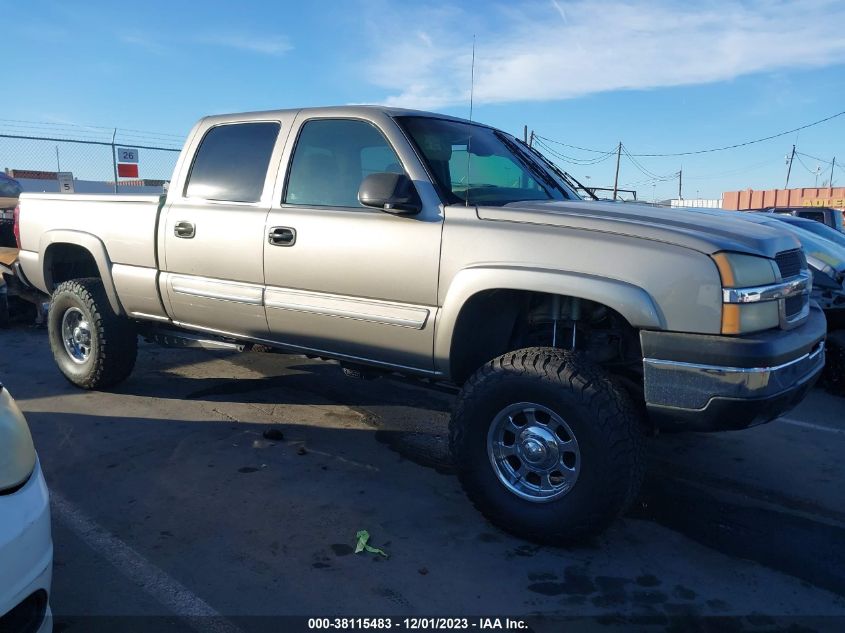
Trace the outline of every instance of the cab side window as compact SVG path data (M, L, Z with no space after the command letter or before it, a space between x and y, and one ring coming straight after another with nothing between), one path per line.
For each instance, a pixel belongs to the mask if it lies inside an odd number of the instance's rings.
M197 151L185 190L185 196L212 200L239 202L258 202L261 198L270 159L281 126L274 122L257 122L220 125L212 128L206 133Z
M818 211L800 211L797 215L804 218L824 223L826 218L824 212Z
M306 206L349 207L362 208L357 198L358 189L363 179L373 173L387 172L404 173L398 156L378 129L370 123L356 120L319 119L305 122L301 130L290 167L284 202L290 204Z

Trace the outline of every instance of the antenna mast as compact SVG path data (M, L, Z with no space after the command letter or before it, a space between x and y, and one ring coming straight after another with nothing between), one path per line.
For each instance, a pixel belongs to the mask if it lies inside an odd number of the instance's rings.
M467 188L465 196L465 207L469 206L470 173L471 152L470 154L472 132L473 110L474 84L475 49L476 45L476 37L474 33L473 38L472 50L471 73L470 102L469 123L469 133L467 145L467 171L466 180Z

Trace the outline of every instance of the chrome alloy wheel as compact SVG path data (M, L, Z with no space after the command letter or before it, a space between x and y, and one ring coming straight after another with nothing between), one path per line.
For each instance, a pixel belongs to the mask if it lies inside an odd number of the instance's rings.
M85 316L80 309L74 307L69 309L63 314L61 328L63 345L70 358L77 364L84 364L88 359L91 352L91 335L90 326Z
M580 471L581 461L580 449L571 429L561 416L542 405L526 402L520 402L507 407L497 414L490 426L487 437L487 450L490 461L499 480L510 491L521 498L534 502L547 502L566 495L576 483Z

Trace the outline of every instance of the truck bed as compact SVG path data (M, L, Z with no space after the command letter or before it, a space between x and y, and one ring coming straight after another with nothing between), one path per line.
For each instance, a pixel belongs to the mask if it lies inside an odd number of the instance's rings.
M81 194L25 193L20 196L20 206L22 211L21 232L21 251L43 252L41 241L49 238L50 233L58 231L77 231L91 234L102 240L113 263L147 267L156 267L156 237L155 231L159 196L137 196L106 194Z

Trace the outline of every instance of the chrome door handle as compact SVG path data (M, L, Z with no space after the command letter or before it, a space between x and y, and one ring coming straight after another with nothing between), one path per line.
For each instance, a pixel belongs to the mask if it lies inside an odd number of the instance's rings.
M195 226L193 223L185 221L178 221L174 226L174 233L176 237L187 239L193 238L195 235Z
M289 227L272 227L268 233L268 241L271 245L280 246L291 246L295 244L296 240L296 230Z

